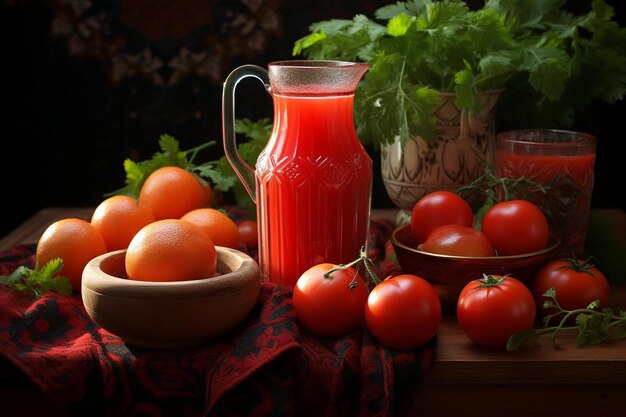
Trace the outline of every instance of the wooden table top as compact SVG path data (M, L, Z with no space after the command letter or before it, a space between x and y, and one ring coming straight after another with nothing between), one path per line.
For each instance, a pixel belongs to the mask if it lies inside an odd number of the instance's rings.
M626 384L626 340L604 342L598 345L579 348L574 345L574 333L563 333L558 338L558 344L556 348L545 343L545 339L540 339L541 344L536 346L529 342L514 352L485 349L475 346L461 331L453 314L446 314L443 319L438 335L438 357L429 376L429 384L548 384L575 384L583 382L590 384ZM48 225L61 218L75 217L89 219L94 208L74 207L46 208L38 212L23 224L0 240L0 250L4 250L20 243L35 243ZM615 310L626 310L626 286L612 286L611 291L611 307ZM372 218L394 218L396 210L373 210Z

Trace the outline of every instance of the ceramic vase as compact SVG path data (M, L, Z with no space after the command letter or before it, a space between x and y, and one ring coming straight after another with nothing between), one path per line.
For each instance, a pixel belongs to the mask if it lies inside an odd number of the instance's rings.
M482 175L484 171L484 160L493 167L495 160L495 110L497 101L502 91L496 90L480 93L480 113L475 117L468 117L467 111L462 111L455 105L455 93L441 93L439 104L433 112L437 119L437 140L428 141L419 136L410 137L403 148L399 141L381 147L381 167L382 179L387 193L394 204L401 209L401 216L406 217L418 199L433 191L442 190L456 191L459 187L470 183ZM480 205L479 197L466 197L474 209Z

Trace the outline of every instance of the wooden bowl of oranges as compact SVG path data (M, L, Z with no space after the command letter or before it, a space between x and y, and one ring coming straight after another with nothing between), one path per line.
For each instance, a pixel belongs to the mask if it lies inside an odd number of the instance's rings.
M260 291L260 274L258 265L254 259L239 250L207 243L197 234L185 229L190 223L174 220L163 220L152 223L146 235L137 234L127 249L112 251L92 259L83 270L81 289L84 306L92 319L103 328L120 337L130 344L153 348L179 348L200 345L227 333L246 319L256 305ZM201 239L193 242L193 235Z

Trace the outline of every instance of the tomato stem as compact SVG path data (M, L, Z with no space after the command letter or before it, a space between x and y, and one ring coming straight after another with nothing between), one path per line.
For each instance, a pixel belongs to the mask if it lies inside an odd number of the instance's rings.
M332 273L339 270L344 270L353 267L357 269L357 273L362 263L366 272L366 278L368 278L376 285L380 283L381 281L374 271L374 266L372 261L367 257L367 253L365 247L361 247L360 253L358 258L350 262L351 263L337 265L331 269L324 273L324 278L328 279L332 279ZM354 285L351 281L350 285L356 286L356 281L353 279Z
M565 265L563 265L556 269L570 269L577 272L590 274L591 276L595 276L592 270L596 265L592 262L596 259L594 256L590 256L583 261L582 261L574 257L570 258L563 259L568 263Z
M497 175L487 161L483 161L484 172L481 176L467 185L458 188L456 192L461 196L478 193L483 195L485 199L483 206L476 211L475 218L475 227L480 230L480 226L482 219L488 208L499 202L508 201L515 199L532 200L535 195L546 194L550 187L539 183L523 176L518 178L500 177Z
M479 279L481 286L476 288L485 287L495 287L501 285L504 279L508 277L509 275L498 276L490 274L483 274L483 278Z

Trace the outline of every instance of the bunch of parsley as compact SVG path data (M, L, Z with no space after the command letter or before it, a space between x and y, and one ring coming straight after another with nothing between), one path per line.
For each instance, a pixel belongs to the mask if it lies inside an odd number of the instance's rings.
M157 169L166 166L177 166L195 174L200 178L210 182L215 189L226 192L232 192L238 205L248 210L252 216L255 212L255 207L249 196L234 172L225 156L218 159L199 163L198 160L202 150L215 145L216 141L209 141L197 147L181 151L179 140L168 134L162 134L159 139L159 151L155 152L150 159L140 161L126 160L122 163L126 174L124 186L105 195L126 195L137 198L144 182L149 175ZM243 141L238 146L238 152L249 165L254 166L259 154L264 147L271 133L272 125L269 119L263 118L256 121L248 119L239 119L235 121L235 132L243 136Z
M359 14L352 19L335 19L313 23L310 27L310 34L296 41L293 50L294 55L302 54L309 59L336 59L368 62L370 68L359 85L355 101L355 122L360 139L375 146L399 139L403 145L410 136L417 135L433 140L436 136L436 120L431 112L439 102L439 92L455 92L457 106L472 116L479 113L479 94L487 90L502 89L512 95L524 93L525 100L518 100L527 110L510 114L526 115L533 107L543 119L565 125L572 120L572 115L596 99L611 102L622 98L626 88L626 33L613 20L613 9L602 0L594 0L588 15L575 16L563 10L565 1L523 0L488 0L482 8L473 11L461 0L413 0L384 6L375 12L375 20Z

